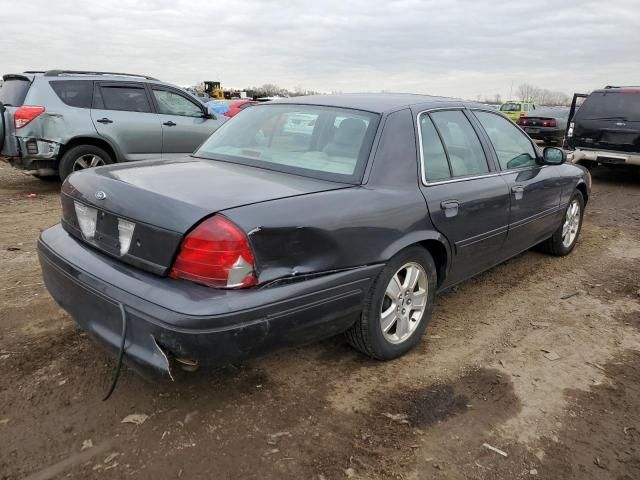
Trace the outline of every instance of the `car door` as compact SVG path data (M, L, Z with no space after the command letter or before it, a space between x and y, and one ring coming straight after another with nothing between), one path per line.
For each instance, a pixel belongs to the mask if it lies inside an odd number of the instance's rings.
M157 158L162 154L162 131L157 114L153 112L151 101L143 83L132 82L96 82L94 88L94 95L91 113L91 117L98 134L106 138L118 153L120 158L127 161Z
M476 274L500 262L503 258L502 249L506 238L509 215L509 190L503 179L488 160L484 150L489 146L483 145L463 108L419 113L418 118L422 172L421 189L426 200L432 224L449 240L453 256L451 265L444 288Z
M556 166L541 165L538 151L531 139L515 125L500 116L488 111L474 110L474 115L482 127L494 149L502 176L510 188L510 208L509 231L507 236L506 251L511 255L521 252L548 238L560 224L560 204L563 185Z
M150 85L151 91L162 128L163 158L168 158L176 154L192 153L224 122L217 114L214 118L207 114L205 106L194 99L193 100L176 90L164 86Z

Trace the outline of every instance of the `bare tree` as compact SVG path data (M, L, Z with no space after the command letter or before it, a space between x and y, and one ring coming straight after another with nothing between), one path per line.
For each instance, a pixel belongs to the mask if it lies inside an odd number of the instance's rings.
M522 101L535 103L541 105L556 106L565 105L569 105L571 100L569 96L563 92L553 91L525 83L518 86L517 93L518 98Z

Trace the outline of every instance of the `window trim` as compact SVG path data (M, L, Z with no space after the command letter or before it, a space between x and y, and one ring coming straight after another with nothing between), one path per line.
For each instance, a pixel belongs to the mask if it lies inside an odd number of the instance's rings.
M148 94L152 99L154 109L157 114L161 115L178 116L186 118L206 118L206 113L207 113L205 105L196 98L195 100L189 97L178 90L164 85L156 84L147 84L148 88ZM177 95L182 97L186 100L199 107L202 113L202 117L187 116L160 112L158 104L154 94L153 95L153 90L157 90L166 91Z
M469 117L469 108L465 106L452 106L448 107L443 107L429 108L418 111L415 117L416 126L418 134L418 147L421 181L424 186L429 186L491 177L500 175L499 164L497 169L492 155L492 162L489 162L489 157L488 153L495 155L493 151L487 152L486 140L484 139L485 131L480 132L475 124L474 120ZM422 132L420 122L420 115L427 114L435 127L446 154L449 165L450 172L452 172L451 165L449 161L448 152L446 145L443 141L439 130L436 124L431 117L430 113L439 111L461 111L469 123L477 136L486 160L489 171L485 174L453 177L453 173L452 178L432 181L427 180L424 163L424 153L422 143Z
M149 92L146 87L146 84L141 82L136 82L100 81L94 81L94 95L92 101L92 105L91 109L119 112L137 113L142 114L157 113L155 109L155 105L150 97ZM103 87L117 87L124 88L122 87L139 88L143 90L147 99L150 108L149 112L139 112L128 110L120 110L108 109L104 103L104 98L102 90ZM96 89L102 100L102 108L98 108L94 105L95 101Z
M479 111L495 115L509 122L527 138L532 146L536 155L536 164L529 166L519 167L512 169L503 169L497 156L497 153L486 131L478 118L474 114L474 120L479 123L482 130L482 134L485 136L494 156L497 169L498 172L503 173L508 173L529 170L536 168L541 168L545 166L537 162L542 158L537 145L526 133L519 125L514 122L510 122L510 120L497 112L478 107L473 107L468 109L472 114L476 111Z

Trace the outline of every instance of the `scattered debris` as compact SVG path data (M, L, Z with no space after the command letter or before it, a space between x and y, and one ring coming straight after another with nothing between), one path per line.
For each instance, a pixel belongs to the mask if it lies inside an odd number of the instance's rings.
M606 469L606 467L602 462L600 458L596 456L594 460L594 464L600 468L602 469Z
M430 335L429 338L434 339L440 339L443 338L439 335Z
M114 452L109 455L103 460L103 463L108 464L112 462L118 455L119 457L119 452Z
M63 379L58 382L58 386L64 386L62 385L66 384L68 379Z
M556 352L549 350L545 349L541 349L542 352L546 352L544 353L544 357L551 361L553 361L557 360L561 358Z
M87 439L82 442L81 451L87 450L88 449L93 448L93 443L91 439Z
M347 478L351 478L355 476L355 470L352 468L348 468L344 470L345 474L346 474Z
M575 296L579 295L579 292L577 291L570 294L565 295L561 297L561 300L565 300Z
M272 434L268 434L268 436L267 443L271 445L277 445L281 437L286 436L291 436L290 432L286 431L282 431L284 432L279 432Z
M382 415L394 421L404 424L408 424L408 415L404 414L383 413Z
M531 321L530 323L533 327L540 328L549 327L550 325L550 323L546 322L539 322Z
M596 363L592 362L586 362L587 365L590 365L606 373L606 369L602 366Z
M529 473L531 474L529 475L537 475L538 473L537 469L533 468L534 469L531 469Z
M483 443L483 447L488 449L504 457L508 457L508 454L505 452L497 448L492 446L487 443Z
M8 251L19 251L22 249L19 247L10 246L5 249Z
M9 418L5 418L0 420L0 425L5 425L9 423Z
M131 414L127 416L120 422L123 423L130 423L134 424L139 425L143 424L149 417L148 415L144 414Z
M108 470L115 468L119 465L118 462L114 462L114 463L104 468L105 471Z
M37 193L30 193L26 195L26 198L35 198L37 197Z
M502 359L500 359L499 362L503 368L506 368L506 364L504 360Z
M637 430L636 427L632 426L628 426L630 427L624 427L623 430L624 434L627 435L629 431L634 430L638 431ZM3 422L1 421L0 421L1 424Z

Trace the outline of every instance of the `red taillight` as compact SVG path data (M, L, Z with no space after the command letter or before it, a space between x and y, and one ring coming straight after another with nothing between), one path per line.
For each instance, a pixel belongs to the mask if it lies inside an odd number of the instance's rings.
M46 110L43 106L20 106L14 113L14 125L16 129L22 128L28 124Z
M528 120L524 118L521 118L516 121L516 123L519 125L526 125L528 124Z
M225 217L218 215L214 215L201 223L185 237L182 243L180 250L169 275L173 278L180 278L217 288L240 288L254 285L258 282L255 273L255 260L247 237L243 231Z
M542 126L545 127L556 127L557 125L555 120L550 120L548 121L544 121Z

